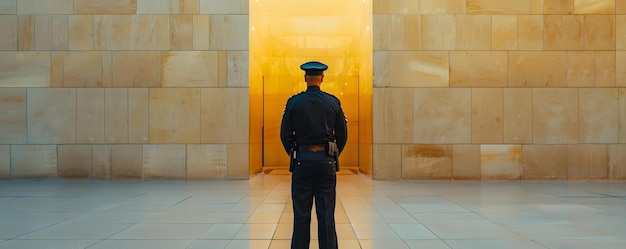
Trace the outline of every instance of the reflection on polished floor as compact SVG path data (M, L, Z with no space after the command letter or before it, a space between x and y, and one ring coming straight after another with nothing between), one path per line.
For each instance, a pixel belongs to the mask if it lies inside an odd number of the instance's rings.
M289 168L281 167L264 167L263 170L263 174L270 175L291 175L291 174L288 169ZM359 174L359 172L358 167L342 167L340 171L336 173L339 175L355 175Z
M288 248L290 241L292 210L290 204L290 175L260 175L247 180L215 181L80 181L58 180L0 180L0 248L130 248L134 249L149 248L230 248L237 249ZM508 182L438 181L374 181L362 175L341 174L338 186L337 226L340 249L367 248L489 249L590 248L626 248L626 182ZM310 248L318 248L315 240Z

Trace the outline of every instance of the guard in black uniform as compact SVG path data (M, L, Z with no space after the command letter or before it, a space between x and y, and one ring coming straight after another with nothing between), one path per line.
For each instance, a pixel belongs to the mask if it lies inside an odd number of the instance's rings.
M287 102L282 119L280 135L281 141L291 160L290 167L292 174L292 193L294 216L294 226L291 245L291 249L308 249L310 241L310 227L312 206L314 198L318 223L319 249L338 249L334 215L336 199L336 172L339 171L338 157L347 142L347 122L338 98L321 90L320 86L324 77L323 73L328 67L323 63L312 61L301 65L301 69L305 71L306 91L292 96Z

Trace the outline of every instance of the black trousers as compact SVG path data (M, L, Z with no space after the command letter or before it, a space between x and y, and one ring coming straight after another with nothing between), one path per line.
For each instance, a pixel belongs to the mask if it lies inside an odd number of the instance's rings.
M308 249L310 241L310 232L311 214L314 198L318 223L318 227L319 249L338 249L334 217L336 200L336 176L335 163L330 160L323 161L300 161L299 164L295 165L292 174L292 193L294 216L294 225L292 237L291 249Z

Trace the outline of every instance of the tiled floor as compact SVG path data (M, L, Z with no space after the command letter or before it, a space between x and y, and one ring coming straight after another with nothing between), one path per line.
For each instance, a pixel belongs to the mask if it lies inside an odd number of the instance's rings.
M0 248L66 248L165 249L188 248L276 249L289 247L292 215L289 193L290 175L259 175L247 180L217 181L132 181L0 180ZM338 187L337 224L340 249L370 248L399 249L406 248L445 249L516 249L565 248L626 249L626 182L507 182L423 181L374 181L362 175L340 175ZM312 241L312 249L317 248L316 241Z

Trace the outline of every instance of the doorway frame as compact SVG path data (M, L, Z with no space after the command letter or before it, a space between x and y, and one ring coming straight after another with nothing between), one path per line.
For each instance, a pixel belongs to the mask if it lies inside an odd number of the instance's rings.
M358 171L369 176L373 174L372 170L373 110L373 92L373 46L372 21L373 17L372 8L372 0L347 0L346 2L340 1L343 5L350 1L355 4L353 9L360 10L360 16L362 26L355 26L355 30L360 34L358 42L359 49L358 82L358 144ZM249 0L249 7L249 95L250 99L249 118L249 175L255 175L263 172L263 154L264 106L263 60L264 54L258 45L262 43L255 33L255 21L260 14L255 5L260 3L256 0ZM295 4L311 5L311 2L294 1ZM335 0L325 0L330 2Z

